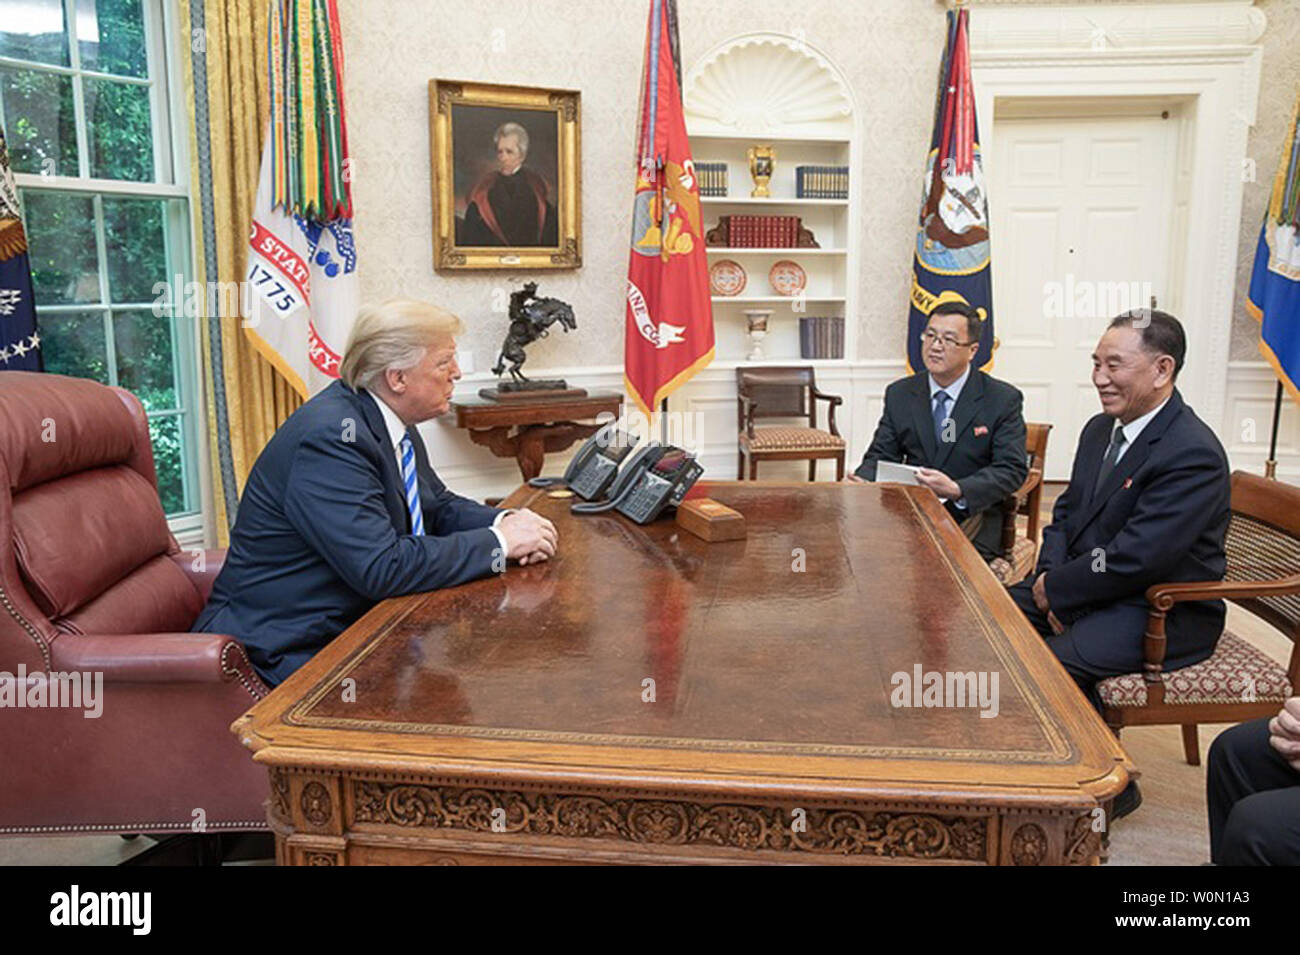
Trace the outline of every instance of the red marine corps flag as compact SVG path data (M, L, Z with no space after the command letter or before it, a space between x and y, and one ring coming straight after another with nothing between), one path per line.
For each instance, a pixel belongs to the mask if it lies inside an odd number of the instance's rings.
M642 86L638 162L628 279L625 331L625 379L628 392L642 411L650 415L660 402L713 359L714 334L699 194L685 128L681 96L675 0L651 0Z

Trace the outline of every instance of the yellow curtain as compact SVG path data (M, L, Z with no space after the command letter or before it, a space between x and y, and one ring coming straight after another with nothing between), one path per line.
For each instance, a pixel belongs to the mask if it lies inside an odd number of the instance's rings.
M261 149L269 112L267 81L267 0L179 0L186 99L190 120L194 239L200 289L214 282L240 282L245 276L247 239L260 169ZM199 324L207 408L210 456L218 545L227 546L229 511L241 492L256 457L282 422L302 403L303 398L255 349L236 315L215 316L217 327L206 313L210 297L206 295Z

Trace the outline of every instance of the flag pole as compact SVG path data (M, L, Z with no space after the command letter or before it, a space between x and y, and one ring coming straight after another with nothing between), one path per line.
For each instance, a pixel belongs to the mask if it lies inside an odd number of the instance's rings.
M1265 478L1276 480L1276 450L1283 393L1283 386L1281 380L1277 380L1276 387L1268 458L1265 463Z

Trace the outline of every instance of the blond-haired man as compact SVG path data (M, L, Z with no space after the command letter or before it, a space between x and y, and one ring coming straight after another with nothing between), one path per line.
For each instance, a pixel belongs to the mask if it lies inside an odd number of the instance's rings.
M278 430L254 464L240 502L226 560L195 630L231 634L243 642L255 667L269 685L279 684L380 599L453 586L505 569L508 559L530 564L554 555L558 539L552 523L530 511L502 512L449 492L433 471L415 425L447 412L458 377L455 338L464 329L458 317L421 301L395 300L360 309L340 367L340 379L301 406Z

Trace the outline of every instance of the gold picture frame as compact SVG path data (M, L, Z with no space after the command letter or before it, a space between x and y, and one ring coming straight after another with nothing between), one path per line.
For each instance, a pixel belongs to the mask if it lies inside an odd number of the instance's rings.
M580 92L573 90L522 87L435 79L429 82L434 265L436 271L503 269L519 270L580 268L581 264Z

